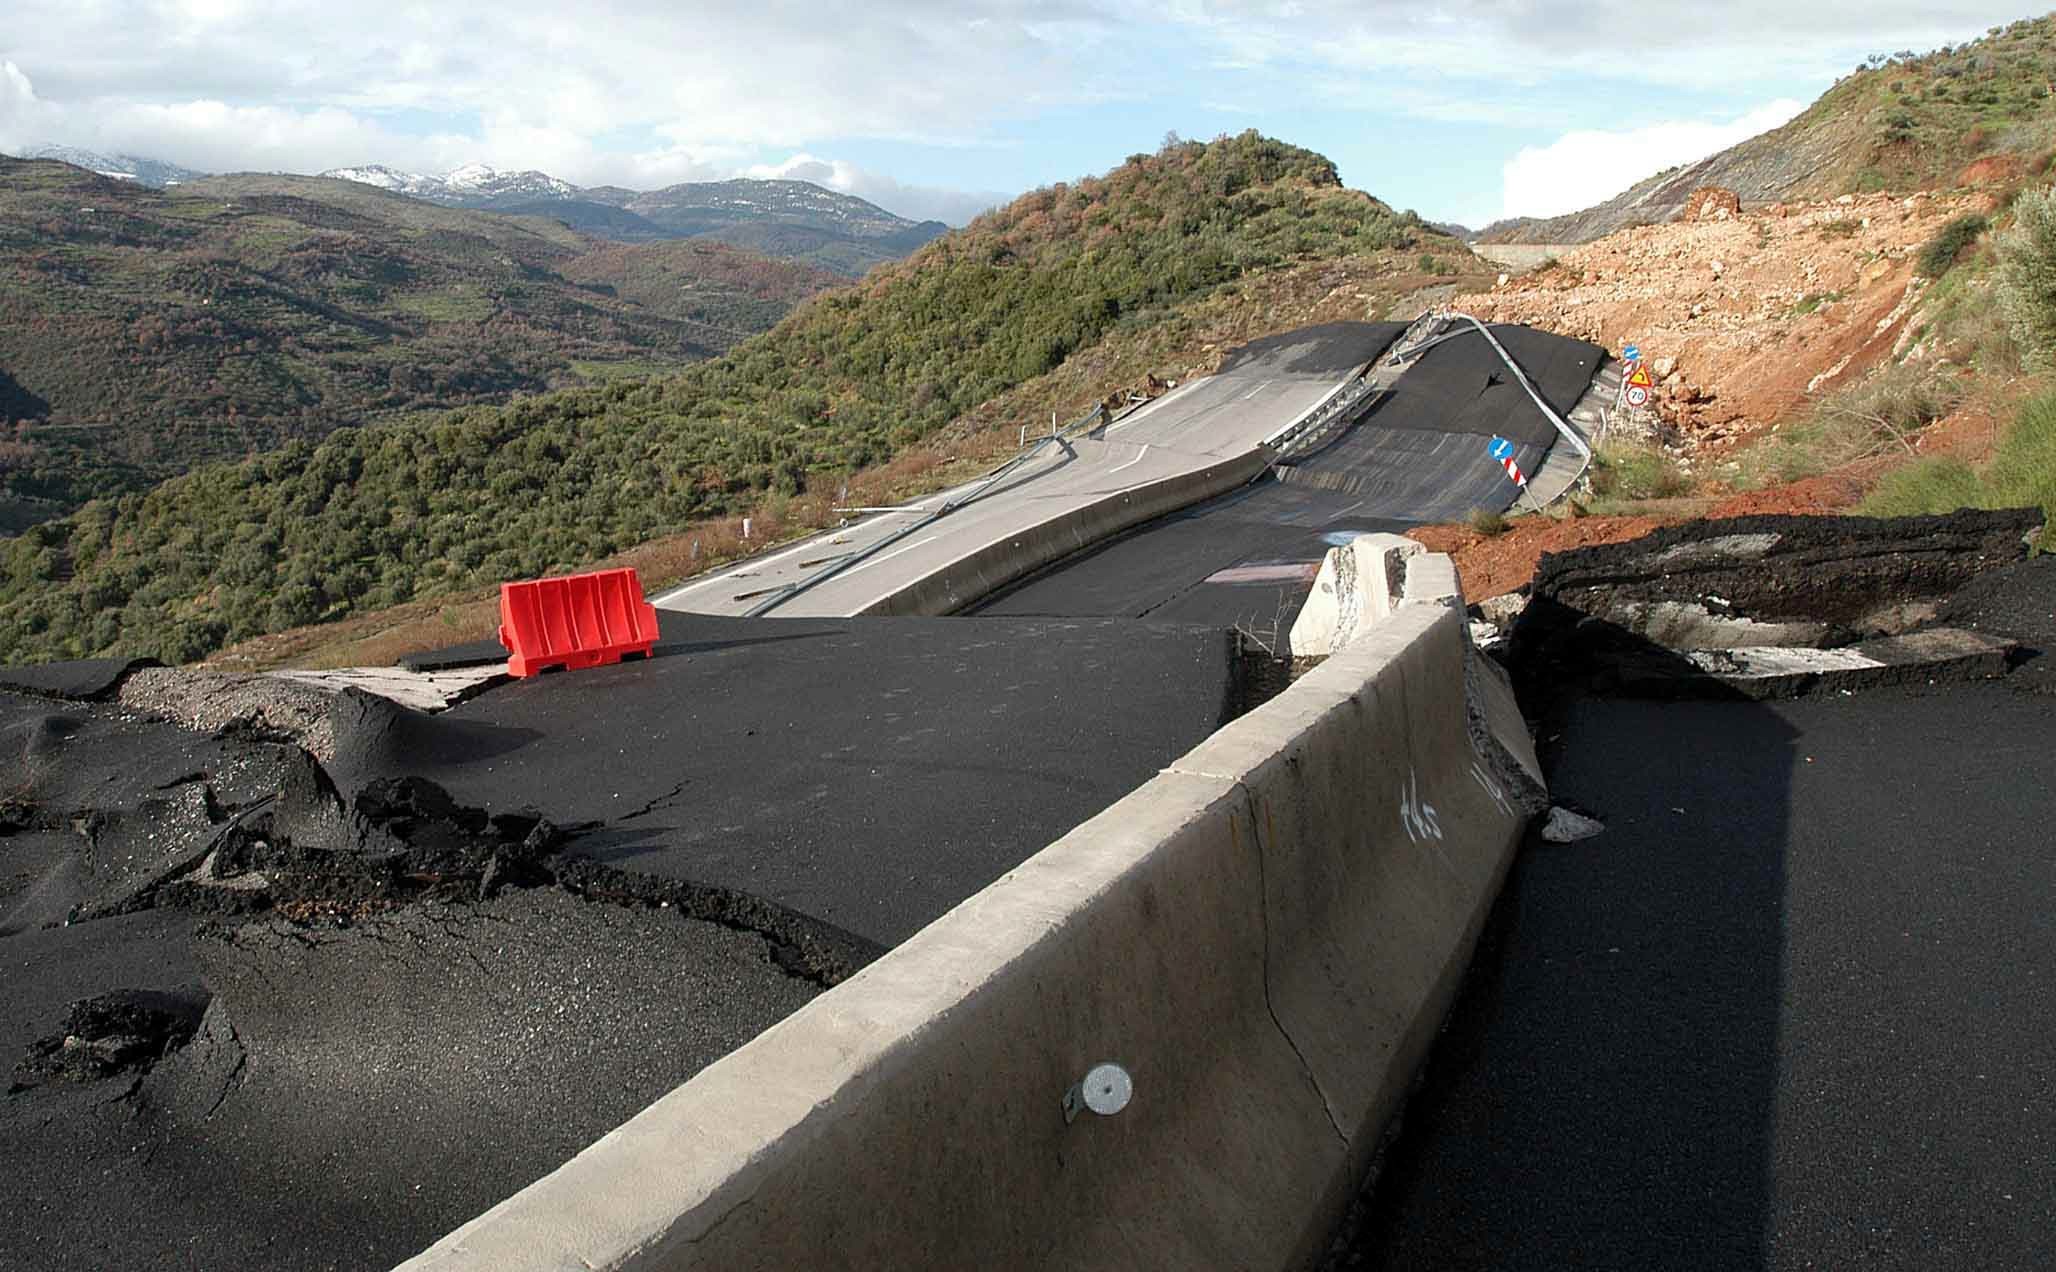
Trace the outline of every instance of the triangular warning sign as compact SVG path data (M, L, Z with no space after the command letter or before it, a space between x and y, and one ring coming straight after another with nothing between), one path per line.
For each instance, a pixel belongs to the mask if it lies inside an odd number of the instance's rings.
M1627 381L1628 385L1637 387L1650 388L1654 387L1653 377L1646 366L1639 363Z

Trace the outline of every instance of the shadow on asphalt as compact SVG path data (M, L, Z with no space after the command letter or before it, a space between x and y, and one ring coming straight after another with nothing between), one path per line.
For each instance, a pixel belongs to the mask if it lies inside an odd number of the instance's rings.
M1680 657L1620 629L1600 633L1588 622L1578 629L1578 647L1605 652L1579 665L1549 648L1520 677L1530 717L1542 720L1543 757L1556 800L1600 818L1607 830L1583 843L1551 845L1531 831L1492 913L1462 992L1373 1186L1358 1203L1353 1230L1330 1266L1402 1269L1756 1267L1768 1265L1789 803L1797 733L1772 710L1697 676ZM1616 658L1690 682L1692 702L1613 697Z
M658 658L728 651L761 645L777 644L792 641L816 639L837 634L838 628L824 627L816 630L773 635L715 640L665 642L654 645L649 658Z

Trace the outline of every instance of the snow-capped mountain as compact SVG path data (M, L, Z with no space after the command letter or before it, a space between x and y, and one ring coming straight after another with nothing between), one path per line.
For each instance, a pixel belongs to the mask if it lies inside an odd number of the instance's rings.
M444 206L550 217L596 237L635 242L667 238L711 238L770 255L805 261L854 276L881 261L900 257L948 230L941 222L916 222L889 212L865 200L801 180L740 178L724 181L683 183L644 193L613 186L581 188L538 171L501 172L482 164L469 164L440 175L414 173L376 164L328 170L319 176L358 182Z
M855 277L881 261L902 257L948 230L944 223L903 218L861 198L801 180L740 178L723 181L682 183L649 192L612 186L580 187L537 170L504 171L474 162L440 174L423 174L374 163L319 172L320 177L355 182L445 207L551 217L594 237L632 243L661 239L708 238L772 256L800 260ZM63 145L40 145L28 149L22 157L60 160L111 177L153 187L172 186L209 175L158 160L125 154L108 155Z
M141 185L157 188L176 185L208 174L159 160L125 154L110 155L65 145L43 144L26 148L19 157L29 159L52 159L71 164L110 178L134 181Z
M527 203L576 198L578 187L538 171L501 172L483 164L466 164L444 174L423 174L404 171L377 164L333 169L317 174L323 177L354 181L447 206L489 208L508 203Z
M616 204L656 222L690 232L743 222L768 222L819 227L862 238L884 238L903 234L921 224L891 213L863 199L801 180L740 178L723 181L685 183L634 195Z

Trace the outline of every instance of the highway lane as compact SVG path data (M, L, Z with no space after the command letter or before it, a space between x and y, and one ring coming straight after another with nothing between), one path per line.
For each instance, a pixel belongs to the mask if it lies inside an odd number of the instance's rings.
M1504 510L1519 491L1485 449L1495 433L1513 439L1526 472L1538 468L1555 431L1482 338L1471 336L1438 344L1405 370L1362 418L1315 449L1278 465L1275 480L1266 480L1159 519L1067 559L972 608L969 612L999 616L1101 615L1199 622L1238 628L1279 650L1327 549L1361 532L1402 530L1411 524L1458 519L1474 509ZM1525 328L1494 327L1497 335L1552 405L1563 412L1582 395L1603 353L1588 343Z
M890 947L1133 789L1211 733L1229 712L1235 688L1225 633L1184 625L1085 620L999 620L958 618L748 619L660 612L661 638L651 659L505 685L429 720L409 717L339 732L335 780L347 792L381 776L420 775L444 785L459 800L502 813L533 804L564 824L584 827L567 851L642 875L730 889L832 925L877 949Z
M1867 1268L1921 1270L2047 1267L2056 1248L2056 1061L2056 950L2047 937L2056 862L2047 851L2056 787L2038 779L2056 742L2056 700L1996 683L1763 704L1587 700L1570 709L1550 785L1558 798L1596 812L1607 831L1575 846L1530 841L1508 882L1467 984L1342 1266L1407 1270Z
M1530 840L1511 873L1417 1096L1331 1267L1410 1269L1868 1268L1921 1270L2049 1267L2056 1225L2056 1071L2056 946L2047 938L2056 862L2048 850L2056 787L2044 779L2056 727L2056 557L2039 556L1981 574L1946 602L1938 621L2022 642L2026 662L2000 681L1838 693L1783 703L1575 698L1542 722L1554 795L1603 819L1605 832L1570 846Z
M984 545L1127 489L1201 469L1249 452L1266 436L1318 406L1348 378L1379 355L1404 328L1401 324L1337 323L1272 337L1238 350L1216 374L1184 385L1088 436L1049 447L967 504L780 604L775 614L793 617L851 615ZM655 597L659 609L716 614L742 614L782 588L822 575L850 557L891 539L914 519L974 492L976 482L761 556Z

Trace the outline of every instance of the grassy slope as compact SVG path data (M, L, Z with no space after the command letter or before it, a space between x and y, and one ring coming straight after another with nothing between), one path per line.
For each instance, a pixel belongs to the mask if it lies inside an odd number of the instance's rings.
M1037 191L844 290L812 299L772 332L668 381L575 391L378 431L351 430L236 465L216 466L26 534L0 554L0 658L54 657L123 649L184 661L250 635L589 563L692 524L884 462L1012 390L1091 357L1110 336L1138 340L1190 305L1310 261L1345 261L1426 247L1461 260L1465 250L1365 195L1342 189L1326 159L1251 134L1137 157L1106 177Z
M97 177L59 163L0 160L0 421L11 428L0 453L0 495L14 496L17 520L38 499L65 509L95 495L140 488L203 461L244 454L356 424L576 383L577 369L629 362L675 367L712 355L769 326L800 297L839 281L823 273L714 246L695 252L599 245L552 222L441 209L342 181L274 176L218 176L162 192Z
M1567 216L1498 226L1486 241L1533 243L1588 242L1629 224L1658 222L1674 216L1694 190L1709 185L1733 189L1747 206L1769 201L1825 198L1855 192L1952 186L1966 166L1977 159L2010 156L2031 165L2043 164L2056 139L2056 15L2021 21L1964 46L1893 60L1848 75L1789 123L1697 163L1651 177L1604 204Z

